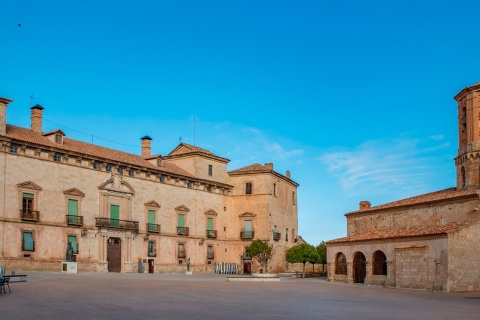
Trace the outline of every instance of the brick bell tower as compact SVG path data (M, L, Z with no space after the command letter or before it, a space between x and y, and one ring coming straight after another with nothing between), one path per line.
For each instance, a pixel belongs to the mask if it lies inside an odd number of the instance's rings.
M454 98L458 104L458 127L459 143L458 154L455 159L456 171L456 186L458 190L480 189L480 81L473 85L466 87L457 94Z

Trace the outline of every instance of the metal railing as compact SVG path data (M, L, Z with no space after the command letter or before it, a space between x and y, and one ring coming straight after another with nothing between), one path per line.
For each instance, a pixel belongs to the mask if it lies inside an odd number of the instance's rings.
M281 233L277 232L273 232L273 240L278 241L281 239Z
M95 218L95 226L102 228L100 227L115 229L129 230L138 231L139 229L139 222L137 221L122 220L118 219L104 218Z
M69 225L73 225L82 226L83 224L83 216L70 215L66 215L66 223Z
M147 223L146 226L146 228L147 232L152 233L160 233L160 225L156 224Z
M254 231L246 231L242 230L240 234L240 238L243 239L253 239L254 235Z
M207 238L217 238L217 230L206 230L206 234Z
M40 216L40 212L39 211L27 210L20 210L21 219L24 220L35 221L39 221Z
M188 236L189 234L189 228L187 227L177 227L177 235Z

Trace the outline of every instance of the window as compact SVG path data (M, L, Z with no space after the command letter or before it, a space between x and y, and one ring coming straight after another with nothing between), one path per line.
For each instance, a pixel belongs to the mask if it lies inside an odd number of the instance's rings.
M160 176L159 179L160 182L163 183L165 182L165 177L164 176Z
M77 220L78 216L78 200L70 199L68 199L68 220L68 224L78 224Z
M243 237L241 238L248 239L252 239L253 237L253 233L252 220L244 220L244 226Z
M275 182L273 185L273 195L276 196L277 196L277 185Z
M156 232L157 231L155 223L156 223L156 214L155 210L148 210L148 231Z
M22 211L25 213L32 213L34 209L34 195L29 193L23 193L22 200Z
M78 248L77 237L73 235L74 236L70 235L68 237L68 241L72 244L73 250L73 254L78 254Z
M214 259L214 254L213 245L208 245L207 248L207 259Z
M60 144L64 143L63 142L63 138L62 140L63 136L61 134L57 133L56 135L55 133L55 143Z
M156 255L155 242L153 241L149 241L148 244L148 256L151 257L155 257Z
M118 173L123 175L124 169L120 167L117 169L117 171Z
M93 163L93 165L92 163L93 169L98 170L100 170L101 166L101 165L97 163Z
M107 172L111 172L112 170L112 166L108 165L106 165L106 170Z
M185 246L184 243L179 243L178 246L178 258L185 258L186 256Z
M186 229L185 227L185 215L183 214L178 214L177 217L177 234L180 235L188 235L187 227Z
M286 228L285 235L285 241L288 241L288 228Z
M14 146L10 146L10 153L14 153L17 154L18 152L18 147Z
M252 183L250 182L248 182L245 184L246 188L246 194L252 194Z
M294 200L296 200L295 197L295 192L292 192L292 203L294 206L296 201Z
M187 183L187 187L190 188L192 188L192 182L188 181Z
M111 205L110 208L110 226L114 227L118 227L119 225L119 212L120 207L117 205Z
M128 175L130 176L134 176L134 170L130 170L132 169L128 170Z
M213 172L213 166L212 165L208 165L208 175L211 176L212 176Z
M57 162L61 162L61 156L57 155L54 155L53 158L54 161Z
M33 233L29 231L24 231L23 233L22 250L25 251L33 251L35 250L34 246Z

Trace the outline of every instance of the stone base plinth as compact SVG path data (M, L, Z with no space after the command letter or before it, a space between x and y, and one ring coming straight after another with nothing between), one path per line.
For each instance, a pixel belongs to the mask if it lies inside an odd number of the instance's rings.
M191 271L185 271L185 275L191 275L194 273Z
M61 272L70 273L77 273L77 262L62 262L61 271Z

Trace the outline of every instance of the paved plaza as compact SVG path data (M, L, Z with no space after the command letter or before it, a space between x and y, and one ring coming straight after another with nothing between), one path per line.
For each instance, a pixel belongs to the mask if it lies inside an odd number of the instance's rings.
M40 272L28 272L27 282L10 284L13 293L0 295L0 319L220 319L402 319L480 319L480 293L444 293L390 289L351 284L329 283L320 278L298 279L282 277L280 282L226 282L226 275L196 274L192 276L169 274L136 274L90 273L68 274Z

